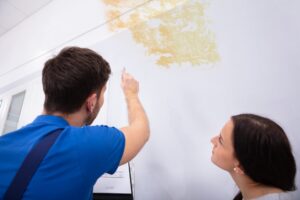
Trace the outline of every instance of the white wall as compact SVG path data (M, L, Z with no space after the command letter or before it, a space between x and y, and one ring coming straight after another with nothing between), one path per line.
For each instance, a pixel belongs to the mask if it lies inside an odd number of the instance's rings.
M136 172L136 199L150 200L155 199L231 199L236 189L229 175L215 166L210 161L211 151L210 138L218 133L223 125L231 115L240 113L249 112L260 114L271 118L280 124L285 130L291 142L298 167L300 164L300 142L298 122L300 118L300 78L300 62L298 58L300 50L300 29L298 9L300 5L298 1L278 1L213 1L208 10L208 16L212 22L211 26L215 33L218 47L222 60L213 68L205 69L188 65L174 66L169 69L163 69L155 64L155 56L146 56L146 51L144 47L134 41L129 31L122 32L92 46L112 63L114 73L118 76L124 66L141 81L141 98L149 115L152 135L149 143L134 161ZM118 77L112 77L111 90L109 94L110 104L108 108L108 123L123 125L125 115L119 88ZM293 199L299 199L300 193L298 189L293 195ZM295 183L300 186L300 177L298 172ZM115 113L122 113L116 117Z
M61 1L57 0L51 2L45 7L5 34L0 39L0 51L1 55L0 66L0 82L2 87L15 81L42 69L43 63L46 59L66 45L73 45L88 46L108 36L113 33L108 32L105 26L102 26L106 20L103 14L103 7L100 1L96 0L81 1L79 0L67 0Z
M25 85L28 86L27 90L38 92L37 97L41 97L42 93L41 89L41 85L37 86L29 83L34 79L40 78L44 62L58 52L65 46L75 46L88 47L114 34L113 32L108 31L106 24L107 19L105 16L104 7L100 0L89 0L85 1L79 0L54 0L37 12L9 31L0 38L0 53L1 57L0 62L0 97L5 99L2 107L3 113L2 120L3 122L10 102L10 96L13 95L16 88L20 87L25 89ZM33 110L27 117L21 117L20 126L34 119L35 114L43 112L40 101L34 109L24 107L24 109ZM26 97L32 97L34 96L30 93ZM25 96L25 104L29 101ZM132 8L128 8L125 12Z
M32 120L36 113L40 113L42 100L41 86L37 84L44 61L66 45L92 46L106 57L111 63L116 76L112 77L115 82L108 94L107 116L109 123L119 123L124 121L124 111L117 87L118 74L125 63L128 67L141 81L141 97L149 114L152 131L152 136L147 146L135 160L136 200L171 199L231 199L235 189L234 184L228 175L210 163L210 148L209 139L218 132L230 115L242 112L253 112L268 115L281 123L292 143L298 166L300 166L300 141L298 128L300 95L299 90L300 63L298 58L300 50L300 17L298 13L300 5L297 0L287 1L282 0L264 1L212 1L208 13L212 21L211 27L216 34L218 47L221 55L221 62L213 69L204 71L186 66L163 70L159 69L150 58L146 58L142 48L133 43L128 32L110 33L105 25L104 8L99 0L66 0L62 1L54 0L46 7L0 38L0 93L2 98L7 98L8 91L12 91L27 84L33 84L24 103L24 110L19 123L26 123ZM183 84L178 87L178 77L182 77ZM31 112L26 118L23 113ZM299 174L296 182L300 185ZM299 190L295 198L300 196ZM119 116L112 115L119 112Z

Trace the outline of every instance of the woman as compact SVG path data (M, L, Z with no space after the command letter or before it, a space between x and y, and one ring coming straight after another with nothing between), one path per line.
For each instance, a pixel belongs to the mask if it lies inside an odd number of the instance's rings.
M242 114L231 117L222 129L219 135L211 139L213 146L211 161L224 170L228 171L241 191L235 196L234 200L242 199L246 200L250 199L269 200L290 199L290 194L285 192L295 190L295 182L296 166L289 141L286 135L281 127L271 120L266 118L251 114Z

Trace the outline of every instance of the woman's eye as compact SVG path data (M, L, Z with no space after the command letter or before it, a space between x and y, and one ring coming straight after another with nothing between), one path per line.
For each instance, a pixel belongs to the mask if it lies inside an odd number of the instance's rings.
M218 139L221 144L222 144L221 136L219 136Z

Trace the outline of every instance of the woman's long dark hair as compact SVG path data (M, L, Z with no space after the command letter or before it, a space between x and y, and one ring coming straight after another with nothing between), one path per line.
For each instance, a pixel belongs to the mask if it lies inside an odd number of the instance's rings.
M255 182L274 187L282 189L284 191L292 191L296 189L295 184L296 164L289 141L283 129L273 121L267 118L251 114L241 114L239 115L232 116L232 120L234 125L233 132L233 144L236 158L238 159L246 175L247 175ZM235 196L234 200L243 199L242 195L240 192Z

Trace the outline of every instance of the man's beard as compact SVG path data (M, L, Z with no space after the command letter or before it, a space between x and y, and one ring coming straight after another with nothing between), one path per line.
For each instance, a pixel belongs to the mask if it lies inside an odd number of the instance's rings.
M93 111L94 112L89 113L89 114L85 120L85 125L91 125L97 116L99 112L100 108L98 107L100 107L98 103L97 101L96 106Z

